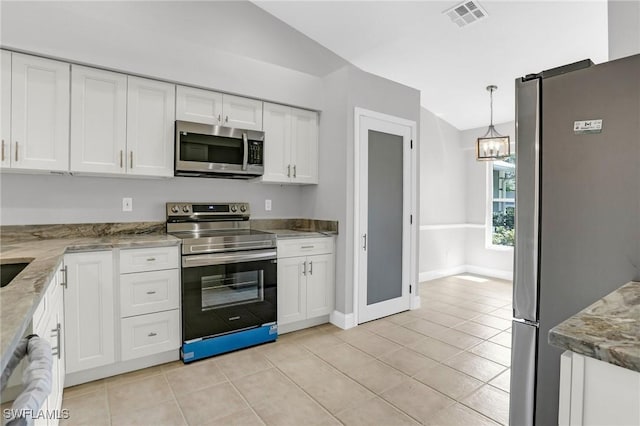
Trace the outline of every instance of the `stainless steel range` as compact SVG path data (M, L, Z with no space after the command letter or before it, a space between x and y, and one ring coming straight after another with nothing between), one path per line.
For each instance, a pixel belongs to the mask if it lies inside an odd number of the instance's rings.
M182 239L182 330L183 342L181 354L185 363L250 346L276 340L277 330L276 318L277 314L276 296L277 290L276 236L266 232L251 230L249 226L250 209L248 203L195 203L174 202L166 204L167 233Z

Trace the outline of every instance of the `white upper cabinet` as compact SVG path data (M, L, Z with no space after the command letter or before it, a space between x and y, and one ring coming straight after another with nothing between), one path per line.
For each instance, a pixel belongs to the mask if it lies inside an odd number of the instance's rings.
M177 86L176 91L176 119L179 120L215 125L222 125L222 101L223 96L221 93L183 86Z
M2 125L3 157L2 166L20 169L59 171L68 171L69 139L69 64L47 59L2 51Z
M173 133L175 114L175 86L171 84L97 69L72 65L71 107L71 171L104 174L123 174L145 176L173 176Z
M278 104L264 103L265 161L265 170L261 181L272 183L318 184L318 117L316 112L283 106Z
M282 105L266 103L264 105L264 123L265 141L264 160L265 168L262 180L268 182L289 183L291 179L291 108Z
M0 92L1 100L0 111L1 115L0 120L0 136L1 140L0 163L0 167L5 168L10 167L11 151L10 153L11 141L11 91L11 52L5 51L1 51L0 62Z
M173 176L173 167L175 100L175 86L168 83L128 76L127 105L127 163L126 168L128 174L152 176Z
M263 128L263 102L261 101L225 94L223 97L223 125L229 127L244 129L261 131Z
M177 86L176 95L176 119L178 120L252 130L262 130L263 126L262 119L262 101L246 98L200 89L183 86Z
M297 183L312 184L318 183L318 117L316 112L305 110L291 108L292 134L292 144L291 161L293 165L292 181Z
M127 75L80 66L72 65L71 107L71 172L109 173L125 173L127 99Z

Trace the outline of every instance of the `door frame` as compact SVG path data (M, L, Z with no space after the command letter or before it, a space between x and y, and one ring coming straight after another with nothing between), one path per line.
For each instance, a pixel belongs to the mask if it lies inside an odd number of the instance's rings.
M360 259L360 207L361 203L360 190L360 163L361 159L360 140L360 125L363 118L370 118L409 127L411 131L412 148L410 150L410 159L409 164L403 164L403 168L410 167L409 174L411 178L409 183L410 201L409 214L413 216L409 229L409 257L410 309L418 309L420 305L420 298L418 294L418 286L417 255L418 249L417 242L417 225L418 219L417 215L418 171L417 158L418 154L417 131L417 125L414 121L358 107L354 107L354 158L353 162L354 170L353 205L352 217L354 226L353 239L353 326L357 326L359 322Z

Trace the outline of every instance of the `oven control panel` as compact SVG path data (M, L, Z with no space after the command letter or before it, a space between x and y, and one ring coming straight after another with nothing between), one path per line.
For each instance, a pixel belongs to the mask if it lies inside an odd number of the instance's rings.
M205 216L210 218L217 217L229 217L233 216L242 217L249 217L250 213L249 203L241 202L211 203L198 203L176 202L166 203L166 212L167 218L172 217L191 217L195 218Z

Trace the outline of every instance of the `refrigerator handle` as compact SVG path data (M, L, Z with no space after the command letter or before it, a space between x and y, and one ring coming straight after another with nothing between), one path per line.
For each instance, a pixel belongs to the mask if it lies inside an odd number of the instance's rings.
M514 318L538 322L538 274L539 252L540 194L540 157L541 151L540 128L540 101L541 79L535 79L527 81L516 80L516 190L514 268L513 299Z

